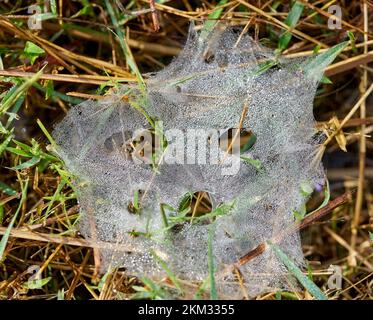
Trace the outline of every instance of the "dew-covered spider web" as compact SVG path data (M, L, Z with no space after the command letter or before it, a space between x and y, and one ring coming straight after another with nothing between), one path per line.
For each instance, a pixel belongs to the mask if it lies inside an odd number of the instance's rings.
M81 211L79 230L87 238L103 244L99 250L104 271L109 267L125 267L129 274L160 279L170 275L165 266L178 278L197 285L209 278L209 230L213 235L211 243L217 286L221 298L241 297L243 288L251 295L289 286L289 272L270 249L237 269L229 268L248 252L263 242L277 238L296 221L313 189L326 183L321 162L314 159L320 142L315 127L313 112L313 100L324 69L337 55L315 56L310 59L289 59L277 56L273 51L260 45L239 29L219 25L210 32L197 32L192 25L185 47L177 58L162 71L144 76L146 85L120 85L99 101L86 101L71 108L66 117L56 126L53 135L57 143L57 151L72 175ZM301 267L304 262L299 233L294 233L279 240L279 247ZM211 205L201 214L192 204L196 192L207 194ZM237 152L233 151L242 132L250 133L249 142ZM218 153L208 152L213 144L217 145ZM136 161L147 153L147 161ZM225 148L220 143L225 137L227 142ZM146 143L146 133L152 143ZM199 141L196 148L191 140Z

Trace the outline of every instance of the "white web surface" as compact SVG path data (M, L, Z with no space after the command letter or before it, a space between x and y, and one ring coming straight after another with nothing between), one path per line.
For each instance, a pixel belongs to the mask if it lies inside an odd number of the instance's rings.
M135 87L122 87L99 101L87 101L72 108L53 133L58 145L58 152L69 170L74 176L81 212L80 230L85 237L113 243L119 248L136 248L136 250L101 250L102 262L107 266L124 266L130 274L163 277L166 273L153 258L150 251L156 251L178 277L188 280L204 280L208 275L207 242L210 223L216 224L213 248L217 274L259 244L277 236L294 222L294 211L308 200L300 191L300 185L305 182L312 186L324 183L323 168L311 162L318 144L314 137L313 101L321 71L306 75L302 70L303 60L281 58L274 67L262 72L263 63L276 58L271 51L259 45L245 34L237 44L239 32L220 26L204 41L192 30L182 53L164 70L149 76L145 94ZM134 107L132 102L141 106L150 117L162 121L164 130L175 129L185 132L189 129L225 129L238 127L245 103L248 107L242 126L253 131L257 138L255 145L242 155L261 161L263 172L242 160L237 175L221 175L222 164L161 164L156 171L149 165L136 163L124 155L124 143L128 140L127 133L142 128L150 128L147 119ZM184 222L175 230L165 229L161 214L160 203L177 209L184 194L196 191L207 191L212 197L214 208L222 204L234 204L231 210L213 220L197 223ZM287 285L283 275L287 270L271 252L266 252L240 269L250 295ZM280 247L300 265L304 262L298 233L285 238ZM217 278L220 292L228 294L239 293L233 275ZM142 190L140 214L131 212L129 206L138 190ZM178 212L164 210L169 222ZM129 102L121 97L130 89ZM184 156L196 151L185 148ZM173 144L169 140L168 153Z

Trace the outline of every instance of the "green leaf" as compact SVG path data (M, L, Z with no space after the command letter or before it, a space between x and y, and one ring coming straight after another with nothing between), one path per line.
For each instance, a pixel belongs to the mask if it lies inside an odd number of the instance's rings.
M16 101L27 91L30 86L38 80L41 75L43 71L44 67L43 68L30 78L23 82L20 86L16 87L14 87L14 89L10 95L0 103L0 115L5 112L10 108L11 108Z
M147 288L144 289L150 294L148 297L148 298L160 300L158 299L167 299L168 297L167 293L158 285L148 278L146 277L144 277L140 279L144 284ZM138 288L141 288L139 287L135 286Z
M357 53L357 49L355 45L356 41L356 39L353 33L354 32L348 31L347 34L350 40L351 45L353 53L357 54L355 53Z
M46 87L45 95L45 99L47 100L51 97L52 97L54 90L54 84L52 80L46 80L45 83L45 89Z
M312 194L314 189L313 189L312 185L308 182L306 181L302 181L304 182L301 182L300 188L301 194L305 197L307 197Z
M0 121L0 134L8 135L6 134L10 133L8 131Z
M347 47L349 42L346 41L334 46L328 50L316 56L313 56L309 58L302 64L301 68L306 76L315 78L317 80L321 78L323 74L325 68Z
M203 215L198 217L194 217L194 219L194 223L198 223L204 221L217 217L225 215L229 213L235 205L235 201L232 201L232 202L225 204L224 203L219 205L219 206L209 213ZM193 219L192 217L191 217L186 217L191 220Z
M369 233L370 238L373 242L373 232L368 231Z
M24 157L31 157L33 156L29 153L23 150L16 148L11 147L7 147L6 150L7 151L12 153L16 155L18 155Z
M134 194L134 198L133 205L136 211L139 211L139 198L138 200L139 196L138 198L139 194L139 191L137 190L135 190Z
M294 210L293 212L294 216L298 221L302 220L305 216L307 212L306 207L306 205L304 204L302 204L299 210L298 212L298 210Z
M258 171L262 173L264 172L264 168L262 162L259 160L250 158L245 156L243 156L239 157L247 163L255 167Z
M258 65L258 69L255 71L255 75L258 76L264 73L270 69L278 64L278 61L274 60L270 60L263 62Z
M35 44L29 41L27 41L24 50L24 52L31 55L40 55L45 53L44 49L41 48Z
M29 168L35 165L40 162L41 158L39 157L33 157L33 158L14 167L11 168L14 170L21 170Z
M254 144L256 143L257 139L256 135L253 133L252 133L245 145L242 146L240 150L240 153L243 153L251 149Z
M305 275L303 273L289 257L282 251L278 245L272 243L268 243L271 248L276 255L287 268L298 280L308 291L308 292L318 300L327 300L327 298L323 292Z
M182 197L179 203L178 210L179 212L183 212L184 210L188 208L191 202L193 195L191 192L189 192L182 196Z
M49 99L50 97L53 101L57 101L59 99L72 104L78 104L84 101L83 99L77 98L72 96L68 96L60 92L54 90L54 87L52 92L52 86L45 88L37 83L33 83L33 87L34 87L41 91L47 95L47 91L50 91L50 94Z
M27 151L25 152L30 152L31 154L32 148L32 147L28 145L23 143L16 140L13 140L13 142L23 150Z
M297 1L296 1L292 7L291 10L288 15L284 22L287 25L291 28L294 28L298 22L300 17L301 17L304 7L304 5ZM292 33L288 30L287 30L280 36L278 44L278 49L281 53L284 49L286 49L291 40L292 36Z
M63 289L59 290L58 289L57 296L57 300L65 300L65 294Z
M0 225L4 224L3 223L4 217L4 205L2 204L0 204Z
M45 53L44 49L41 48L35 44L29 41L27 41L24 49L24 53L25 57L29 58L32 65L33 64L37 58Z
M18 191L16 191L3 182L0 182L0 190L6 194L10 196L12 196L18 193L16 192Z
M100 280L99 285L98 283L97 289L100 291L98 292L102 292L102 290L107 279L111 272L111 270L108 270Z
M53 277L49 277L42 279L38 279L30 280L25 283L22 285L24 288L31 289L40 289L49 282L52 278Z
M321 45L316 45L317 46L313 49L313 53L315 54L318 54L321 48Z
M277 300L282 300L281 291L276 291L275 298Z
M57 18L57 15L54 14L50 12L45 12L47 13L43 13L35 15L35 17L37 20L44 21L51 19Z
M320 81L321 83L326 84L331 84L333 83L327 76L323 75Z
M209 225L208 234L208 268L209 272L210 288L210 299L213 300L217 300L218 298L217 289L216 291L215 272L214 260L213 249L213 240L215 228L214 230L214 224Z
M4 254L8 239L10 235L11 230L21 209L23 204L26 199L28 185L28 181L27 179L24 185L23 186L21 182L22 195L18 206L16 211L3 236L0 242L0 262L4 260Z
M50 0L50 7L52 14L57 15L57 9L56 0Z

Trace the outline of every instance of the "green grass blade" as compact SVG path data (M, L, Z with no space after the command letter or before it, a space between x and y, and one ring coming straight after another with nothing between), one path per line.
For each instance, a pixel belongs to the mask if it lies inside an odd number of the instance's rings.
M219 19L223 10L222 6L226 4L228 0L221 0L217 5L213 12L209 14L207 20L204 24L200 34L200 38L204 40L205 39L207 38L210 33L214 28L217 22L216 20Z
M210 280L208 276L201 284L198 289L194 295L192 299L195 300L199 300L201 299L203 294L205 291L205 289L208 284Z
M160 265L164 270L167 274L171 281L175 286L181 295L182 293L183 295L183 291L182 289L179 281L175 275L168 266L166 262L160 257L154 252L156 251L151 251L151 253L153 257Z
M39 157L33 157L33 158L14 167L11 168L14 170L21 170L29 168L35 165L40 162L41 158Z
M53 277L49 277L42 279L38 279L30 280L23 284L22 287L29 289L40 289L49 282L52 278Z
M304 62L301 68L307 77L313 77L319 79L322 77L324 69L348 46L349 42L346 41L334 46L328 50L316 56L311 57Z
M323 292L305 275L303 273L296 265L280 248L280 247L275 244L271 243L269 243L269 245L275 254L288 269L308 291L308 292L318 300L327 300L327 298Z
M57 300L65 300L65 294L63 289L59 290L58 289L57 296Z
M30 78L25 81L25 82L15 89L11 96L8 97L5 102L3 101L0 105L0 115L1 115L5 112L19 99L21 95L25 93L30 86L39 79L39 78L43 72L44 66L42 69Z
M214 264L213 247L212 248L214 233L214 224L211 224L208 230L208 267L209 271L210 289L210 299L213 300L217 300L218 298L215 279L215 268Z
M297 1L296 1L292 7L291 10L288 15L284 22L287 25L291 28L294 28L298 22L300 17L301 17L304 7L304 5ZM288 30L287 30L280 36L278 44L278 49L281 53L284 49L286 49L291 40L292 36L292 33Z
M106 7L110 17L115 29L117 37L118 37L121 47L126 58L126 60L130 68L135 74L137 78L140 85L144 88L146 87L144 80L137 66L131 51L126 41L125 40L125 35L123 31L121 29L118 22L116 14L113 7L110 2L110 0L104 0L105 4Z
M6 194L10 196L12 196L18 193L16 192L18 191L16 191L3 182L0 182L0 191L1 191Z
M47 138L51 144L54 149L57 145L55 141L49 133L43 124L40 119L37 119L37 123L44 134Z
M57 15L57 9L56 0L50 0L50 7L52 14Z
M8 239L10 235L11 229L12 229L15 222L24 202L26 199L28 185L28 181L27 179L24 185L21 184L22 192L21 200L20 201L17 209L9 225L0 242L0 263L4 258L4 254Z
M84 101L83 99L77 98L72 96L68 96L58 91L54 90L49 94L51 94L50 99L51 97L52 101L58 101L58 99L60 99L66 102L73 104L78 104ZM46 94L47 93L47 89L39 84L35 82L33 85L35 88Z
M4 151L5 151L13 137L13 135L11 132L0 145L0 157Z

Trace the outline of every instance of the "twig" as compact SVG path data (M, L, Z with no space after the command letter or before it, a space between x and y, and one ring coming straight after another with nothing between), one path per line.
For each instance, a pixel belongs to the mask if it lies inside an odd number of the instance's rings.
M114 78L105 76L91 75L80 75L58 74L41 74L39 79L48 80L52 80L56 81L77 83L92 84L97 85L106 84L109 86L113 86L115 82L123 81L124 82L133 82L137 80L133 77L118 77ZM26 72L14 70L0 70L0 76L7 76L16 77L29 78L33 77L36 73L30 72Z
M153 21L153 25L154 31L158 31L160 28L157 12L157 11L155 7L155 2L154 0L150 0L149 2L151 10L152 19Z
M41 233L28 230L13 228L10 233L10 237L23 239L43 242L56 243L62 243L60 244L82 247L117 250L116 251L120 252L138 252L138 249L132 246L128 245L124 246L119 244L115 244L108 242L99 241L95 241L77 238L52 234ZM0 235L4 235L6 231L7 227L0 227Z
M350 70L361 65L361 64L365 64L373 61L373 51L370 51L358 56L355 56L347 59L336 63L326 68L325 73L326 76L331 76L345 71Z

